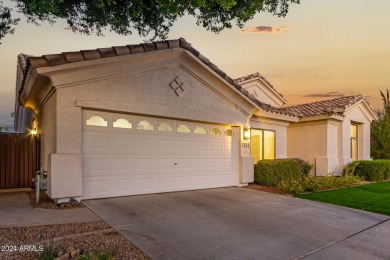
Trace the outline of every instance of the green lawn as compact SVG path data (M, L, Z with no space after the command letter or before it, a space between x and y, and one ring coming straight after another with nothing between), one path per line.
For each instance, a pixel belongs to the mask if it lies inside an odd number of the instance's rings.
M297 197L311 200L334 204L349 207L363 210L373 212L390 215L390 182L381 182L379 183L369 184L355 187L345 188L334 190L315 192L308 194L303 194L297 195Z

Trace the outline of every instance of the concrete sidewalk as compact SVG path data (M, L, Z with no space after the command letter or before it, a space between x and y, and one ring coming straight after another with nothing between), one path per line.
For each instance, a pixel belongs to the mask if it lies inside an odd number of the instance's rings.
M256 191L243 188L214 189L134 196L85 201L86 205L134 244L153 259L305 259L390 259L390 222L388 216L285 196Z
M38 208L33 208L30 202L30 199L27 192L23 191L13 192L0 193L0 228L7 227L14 227L57 224L62 224L86 222L101 221L100 218L87 208L81 208L65 210L42 209Z

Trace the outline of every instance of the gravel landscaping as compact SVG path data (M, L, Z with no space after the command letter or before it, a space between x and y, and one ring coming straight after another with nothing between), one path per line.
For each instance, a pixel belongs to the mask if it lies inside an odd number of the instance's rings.
M40 198L39 203L36 203L36 195L35 191L32 191L28 193L30 198L30 201L33 207L37 208L52 209L64 210L68 209L81 208L86 207L82 202L78 202L74 200L73 200L68 203L57 204L43 191L40 192Z
M95 251L106 254L110 252L115 252L114 259L151 259L124 238L107 224L101 220L101 222L79 223L56 225L52 225L24 227L0 228L0 246L2 247L0 253L0 259L40 259L40 253L39 251L42 246L46 247L50 244L59 250L59 255L72 251L76 251L81 255L90 255ZM21 251L21 246L31 245L37 251ZM64 258L68 260L73 258ZM15 252L10 252L11 249Z
M151 259L103 221L97 222L77 223L54 225L48 225L21 227L14 227L0 228L0 259L14 260L15 259L41 259L42 250L52 249L51 252L55 252L57 256L61 256L61 259L77 259L81 256L86 256L81 259ZM82 202L73 201L57 205L45 192L40 192L40 202L37 204L35 200L35 191L30 191L29 196L32 207L53 210L68 210L86 207ZM91 256L97 252L105 255L114 254L113 258L86 258Z

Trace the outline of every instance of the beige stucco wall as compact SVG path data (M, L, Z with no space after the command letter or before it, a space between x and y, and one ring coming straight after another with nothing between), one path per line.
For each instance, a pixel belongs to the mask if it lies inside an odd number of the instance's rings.
M340 155L339 144L342 138L339 134L341 126L341 122L334 120L328 120L327 123L327 157L321 160L324 161L325 165L323 168L318 165L320 163L321 159L317 158L316 166L317 164L318 166L316 169L316 175L320 175L318 176L329 174L337 175L341 175L342 167L341 169L339 163Z
M344 112L344 117L323 119L323 120L292 123L288 129L288 157L296 157L308 160L315 165L313 174L320 176L330 173L336 175L340 175L345 165L351 162L351 137L350 130L351 122L358 124L358 160L370 160L370 125L372 118L371 113L362 101L356 105L351 107Z
M81 139L82 109L94 109L180 119L203 122L229 124L243 128L256 109L251 103L208 68L196 61L183 51L179 53L165 53L163 58L152 54L133 55L125 61L123 57L107 58L113 63L103 64L99 61L81 62L90 64L79 68L72 68L81 64L68 64L50 68L39 69L41 73L50 77L56 94L41 108L41 127L47 138L56 141L48 141L42 153L42 158L51 175L49 183L50 194L51 198L79 197L82 193L82 186L76 183L82 184L82 154ZM239 163L240 167L239 185L253 180L253 168L252 160L243 144ZM177 83L183 83L182 90L173 90L170 85L176 88L175 78ZM61 167L61 161L66 161L69 167Z
M368 111L366 107L362 104L360 104L347 112L344 121L342 125L342 132L345 137L343 140L343 144L341 154L341 163L344 165L351 162L351 139L350 130L351 122L358 125L358 160L370 160L370 128L371 118L367 117Z
M243 87L250 93L255 96L258 100L262 102L276 107L280 107L287 102L275 93L277 92L270 87L264 84L259 78L255 78L248 81L238 83Z
M258 100L264 103L269 104L276 107L280 107L281 106L280 102L277 102L278 99L272 92L265 90L266 87L260 84L255 84L247 85L243 84L242 86L250 93L255 96Z
M41 147L41 154L50 154L56 152L56 141L57 137L56 133L57 127L57 118L56 114L57 97L55 93L50 96L48 100L43 105L40 112L37 117L38 121L38 126L41 139L40 143ZM48 158L45 156L43 156L41 162L41 166L46 169L48 168Z
M316 158L327 158L327 142L328 138L327 133L328 124L325 120L320 122L292 123L287 130L287 140L288 138L287 153L289 158L300 158L308 161L312 164L316 165ZM327 164L320 159L320 164ZM313 175L317 169L313 169Z
M359 125L358 129L359 133L358 135L359 149L359 157L358 155L359 160L369 160L370 158L370 119L365 116L365 110L363 106L359 106L354 109L346 113L346 119Z
M57 98L56 93L47 98L47 100L42 106L38 115L37 114L38 127L40 135L41 163L41 168L47 171L48 175L48 193L50 197L52 194L52 175L50 169L50 154L56 153L57 134L56 133L57 127L56 112Z
M234 107L228 99L232 98L243 104L245 109L250 108L244 99L232 90L227 89L221 82L212 76L206 71L195 71L201 69L189 64L156 64L152 66L163 66L163 68L152 69L149 64L149 71L139 71L114 77L103 78L83 83L57 87L58 103L58 117L58 135L67 138L58 138L57 153L81 153L80 137L81 108L97 109L111 111L118 111L126 113L144 114L152 116L176 118L199 121L229 124L242 125L246 122L247 117L239 107ZM184 91L178 97L169 84L177 77L182 82ZM195 72L200 73L195 76Z

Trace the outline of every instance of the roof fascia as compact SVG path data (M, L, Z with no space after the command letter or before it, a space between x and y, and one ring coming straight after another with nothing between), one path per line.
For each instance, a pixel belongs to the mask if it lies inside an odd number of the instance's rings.
M254 115L260 118L267 118L284 121L291 122L298 122L299 120L299 118L295 116L293 116L277 113L264 110L260 108L259 110L254 113Z
M252 123L264 123L276 125L283 126L283 127L287 127L292 123L288 121L283 121L278 119L268 118L263 117L253 116L250 121Z
M365 108L368 110L369 114L365 113L364 110L361 109L361 110L365 116L369 121L372 121L378 119L378 117L372 109L370 105L363 99L360 100L351 106L349 107L344 110L344 114L348 114L349 113L357 107L359 107L361 103L363 103Z
M242 85L253 82L257 81L261 83L263 85L273 94L279 99L282 104L282 105L287 104L287 100L280 95L277 91L266 82L262 79L260 77L256 77L237 83L241 85ZM280 103L276 101L274 99L273 97L269 96L271 99L275 101L275 102L276 103Z
M303 117L299 119L299 122L307 122L312 121L327 120L332 119L340 121L342 121L344 120L344 116L339 115L335 114L331 114L333 115L325 115L309 116Z

